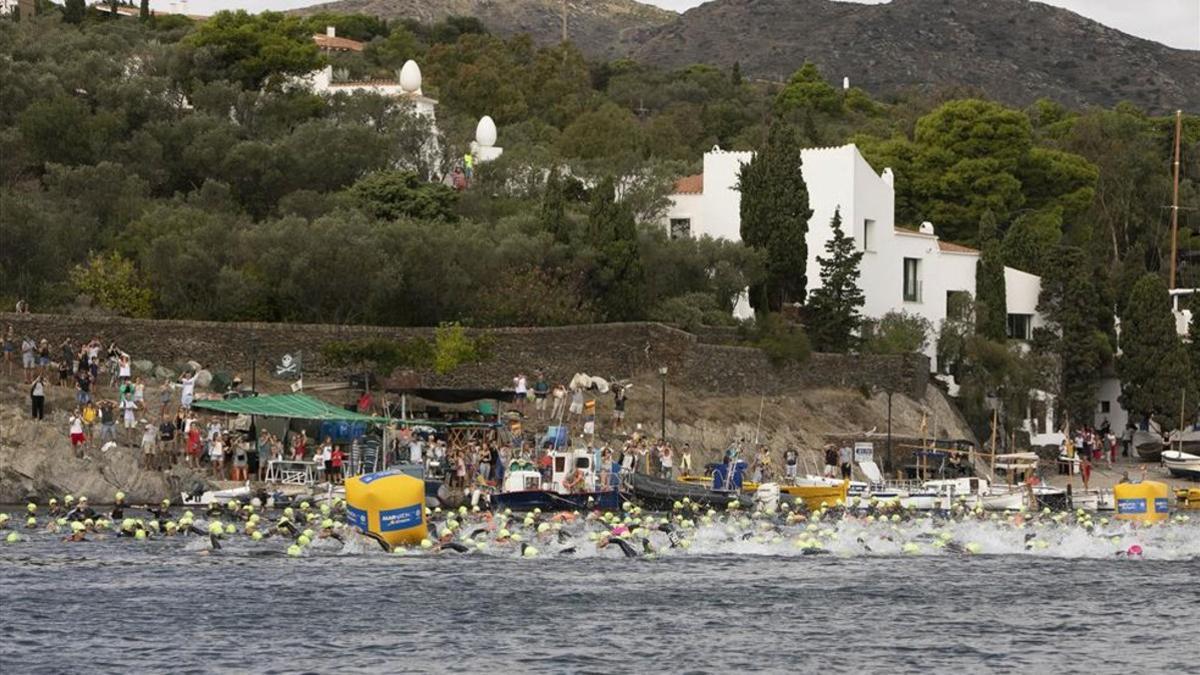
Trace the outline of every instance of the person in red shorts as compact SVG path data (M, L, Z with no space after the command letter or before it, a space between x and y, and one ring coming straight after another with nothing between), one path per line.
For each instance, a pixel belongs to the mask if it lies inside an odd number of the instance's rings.
M84 445L87 439L84 430L84 423L80 410L76 409L69 420L69 429L70 439L77 456L81 455L80 447Z

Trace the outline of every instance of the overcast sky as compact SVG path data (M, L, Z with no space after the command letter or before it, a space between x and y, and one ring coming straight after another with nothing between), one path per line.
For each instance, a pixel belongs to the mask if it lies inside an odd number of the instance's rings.
M1043 0L1048 4L1066 8L1104 24L1134 35L1158 41L1173 47L1189 49L1200 49L1200 0ZM319 4L319 0L151 0L155 9L205 15L224 9L245 9L253 11L268 9L280 10ZM639 0L680 12L696 6L707 0ZM873 4L878 4L889 0L845 0Z
M1141 37L1158 41L1173 47L1189 49L1200 49L1200 0L1044 0L1045 4L1062 7L1124 32ZM676 11L682 11L701 4L707 0L640 0ZM848 0L870 4L879 4L889 0Z

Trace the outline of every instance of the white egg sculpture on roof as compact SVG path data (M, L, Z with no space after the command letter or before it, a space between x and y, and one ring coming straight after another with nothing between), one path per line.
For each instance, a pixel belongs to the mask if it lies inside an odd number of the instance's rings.
M421 70L415 61L410 59L404 63L401 69L399 79L400 86L403 91L410 93L419 93L421 88L422 80Z
M478 122L475 134L475 139L477 144L482 147L490 147L494 145L497 139L497 128L491 116L485 115Z

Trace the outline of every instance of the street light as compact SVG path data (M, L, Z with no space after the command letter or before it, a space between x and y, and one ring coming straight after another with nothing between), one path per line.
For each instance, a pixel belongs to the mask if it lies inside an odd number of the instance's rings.
M892 428L892 398L895 392L889 389L881 389L887 397L887 449L885 465L885 472L890 474L894 470L893 455Z
M661 381L661 405L660 410L661 414L660 427L661 432L660 436L664 443L666 439L665 432L665 418L666 390L666 380L668 369L665 365L659 368L659 373Z

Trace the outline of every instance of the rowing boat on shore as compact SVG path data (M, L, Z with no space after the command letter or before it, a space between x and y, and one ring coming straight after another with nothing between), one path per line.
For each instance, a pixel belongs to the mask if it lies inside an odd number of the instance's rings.
M1172 476L1194 480L1200 480L1200 456L1177 450L1169 450L1162 453L1162 461Z

